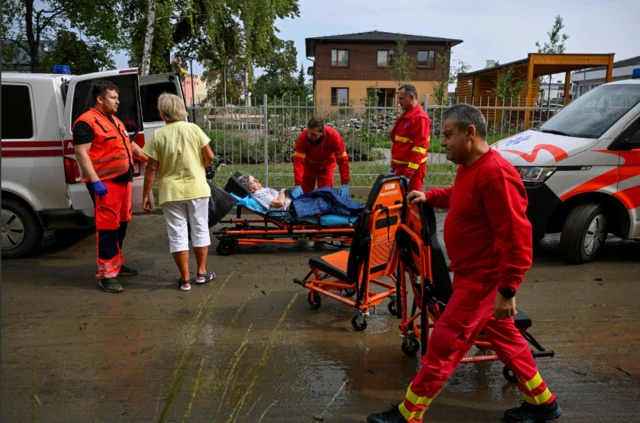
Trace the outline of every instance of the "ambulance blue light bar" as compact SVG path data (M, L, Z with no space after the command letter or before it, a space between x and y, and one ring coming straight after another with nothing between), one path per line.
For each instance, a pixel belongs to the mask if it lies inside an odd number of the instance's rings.
M53 73L56 74L71 74L70 66L66 65L54 65Z
M632 79L640 79L640 68L635 68L632 73Z

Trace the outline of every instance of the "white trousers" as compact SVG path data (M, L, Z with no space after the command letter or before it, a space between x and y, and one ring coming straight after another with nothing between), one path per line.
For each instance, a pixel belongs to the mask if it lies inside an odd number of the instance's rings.
M188 227L188 223L191 227L191 240L193 247L205 247L210 245L210 235L208 225L208 205L209 197L190 200L167 202L162 205L163 212L166 224L171 253L189 250Z

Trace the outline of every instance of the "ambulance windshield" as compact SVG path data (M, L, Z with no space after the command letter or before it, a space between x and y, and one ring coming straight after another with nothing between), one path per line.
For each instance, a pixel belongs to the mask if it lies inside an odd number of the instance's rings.
M596 88L581 96L544 124L538 129L542 132L559 133L574 137L591 138L599 138L617 121L640 102L640 84L616 84L612 85L604 85Z

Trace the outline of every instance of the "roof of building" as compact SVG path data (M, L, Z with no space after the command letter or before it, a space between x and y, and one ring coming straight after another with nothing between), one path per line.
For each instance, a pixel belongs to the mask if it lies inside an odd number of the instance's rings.
M640 65L640 56L630 58L626 59L616 62L615 61L612 67L617 68L636 65ZM587 69L587 72L595 71L600 70L606 69L605 65L599 67L591 68ZM582 71L576 71L576 73L582 73Z
M377 30L365 32L315 37L305 38L306 54L307 57L315 57L315 46L317 43L328 42L344 43L346 42L359 43L382 42L396 42L401 38L405 39L408 43L435 43L450 44L452 47L463 42L462 40L428 36L386 32Z

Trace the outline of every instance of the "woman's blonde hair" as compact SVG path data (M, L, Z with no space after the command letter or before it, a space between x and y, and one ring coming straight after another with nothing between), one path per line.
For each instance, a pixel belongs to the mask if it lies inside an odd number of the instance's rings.
M158 108L162 118L169 123L179 121L185 118L187 114L183 101L176 95L167 93L164 93L159 96L158 101Z

